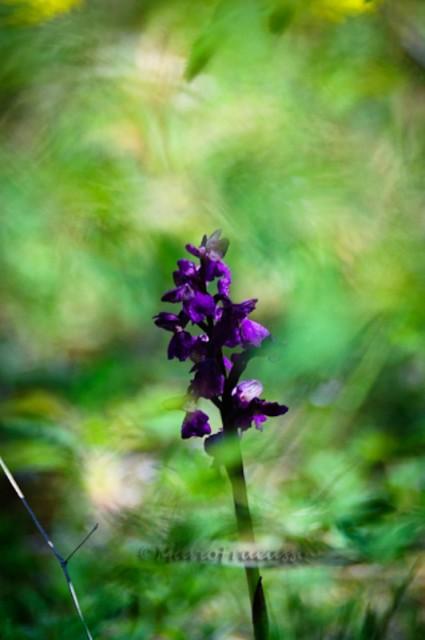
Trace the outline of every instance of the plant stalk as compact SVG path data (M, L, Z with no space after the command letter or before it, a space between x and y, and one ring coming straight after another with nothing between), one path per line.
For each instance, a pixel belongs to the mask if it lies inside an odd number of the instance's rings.
M238 435L235 432L225 434L232 437L232 462L226 465L227 473L231 484L236 518L239 536L241 540L254 544L255 540L252 518L249 507L247 489L244 470L242 454ZM262 583L262 579L258 568L245 566L245 571L248 587L250 600L252 621L255 640L267 640L269 636L268 627L268 619L266 603Z

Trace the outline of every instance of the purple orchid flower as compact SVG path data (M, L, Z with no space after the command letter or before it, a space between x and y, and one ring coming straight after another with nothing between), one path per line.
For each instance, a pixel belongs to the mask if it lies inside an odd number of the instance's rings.
M215 463L225 467L231 483L238 529L251 541L255 540L252 520L249 509L242 454L238 436L251 427L261 430L267 419L285 414L289 408L277 402L270 402L262 398L263 385L256 379L240 380L249 361L270 338L269 330L249 317L256 307L257 300L253 298L239 303L233 302L230 297L232 277L230 269L223 260L229 245L217 230L210 237L204 236L199 247L188 244L185 249L200 262L184 259L179 260L173 275L175 287L163 294L162 301L182 305L179 313L161 312L153 318L157 326L173 334L168 347L168 357L192 361L192 379L187 390L194 400L208 398L220 411L223 427L213 435L207 414L198 409L186 412L181 429L182 438L205 437L204 446L206 453L214 458ZM268 617L261 576L256 568L245 566L249 590L255 639L267 640ZM223 440L233 445L232 457L221 456ZM238 349L231 354L225 354L223 349Z
M221 237L221 231L215 231L210 237L204 236L199 247L190 244L186 245L186 250L200 262L182 259L177 262L177 269L173 273L175 287L163 294L162 301L182 305L179 313L160 312L154 319L155 325L173 334L168 347L168 357L184 361L189 359L194 363L191 371L194 375L189 385L189 393L194 399L207 398L219 408L225 420L224 429L245 431L253 425L260 430L267 418L285 414L288 408L284 405L259 398L264 388L258 380L239 381L248 361L271 334L266 327L248 317L254 311L257 301L254 297L237 304L230 299L232 276L230 268L223 260L229 245L228 241ZM211 433L207 415L201 411L187 413L182 426L182 438L188 438L193 436L202 437ZM228 357L222 352L224 348L241 349ZM197 326L201 334L195 335L188 327L189 323L195 330Z
M239 383L232 391L233 406L232 410L233 418L236 426L243 430L245 430L252 426L253 421L256 428L262 430L263 424L267 419L267 417L273 417L284 414L288 411L287 407L276 402L268 402L259 397L263 390L261 382L254 380L246 380Z
M209 424L209 419L207 414L200 410L195 410L195 411L187 413L183 422L182 429L182 438L186 439L193 436L197 436L201 437L207 435L211 433L211 428Z

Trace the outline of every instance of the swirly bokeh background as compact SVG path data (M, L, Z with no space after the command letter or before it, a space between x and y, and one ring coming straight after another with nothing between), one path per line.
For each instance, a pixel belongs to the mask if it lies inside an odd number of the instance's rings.
M421 564L425 520L424 305L425 5L419 0L206 0L202 3L179 0L3 0L0 6L0 451L62 553L68 553L96 521L101 527L72 560L70 570L95 639L246 640L251 636L246 586L242 569L189 563L141 562L137 552L142 543L176 548L236 543L236 531L228 483L197 442L179 439L189 367L165 358L166 337L151 321L183 246L220 227L231 242L228 260L234 272L234 298L259 297L256 318L271 328L275 344L266 357L251 362L248 377L262 377L267 397L287 403L291 412L242 438L257 539L264 548L329 549L358 560L345 566L321 565L265 569L264 577L274 638L362 640L387 638L412 640L424 636L425 573ZM75 640L83 636L59 569L6 480L1 478L0 626L2 640Z

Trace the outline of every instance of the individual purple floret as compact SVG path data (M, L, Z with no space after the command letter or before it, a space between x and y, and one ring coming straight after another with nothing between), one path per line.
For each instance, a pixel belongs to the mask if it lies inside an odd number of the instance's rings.
M236 427L245 430L252 426L253 421L256 428L262 431L262 426L268 417L274 417L286 413L288 409L285 405L281 405L276 402L269 402L258 397L261 393L263 388L261 382L254 380L246 380L238 384L232 391L232 405L230 415Z
M222 395L224 390L225 376L219 364L215 358L207 357L196 364L191 370L195 372L195 375L189 386L189 391L196 397L202 397L212 399Z
M261 429L267 418L284 414L289 408L276 402L269 402L260 398L263 388L260 382L255 380L239 381L251 357L271 334L265 327L248 317L254 310L257 302L254 298L235 304L229 296L232 279L230 268L223 262L229 243L221 235L221 231L215 231L210 237L204 236L199 247L187 243L186 250L198 260L180 259L177 264L178 269L173 272L175 287L161 296L164 302L181 305L179 313L161 312L153 318L157 326L173 333L168 348L168 359L176 358L182 361L189 359L194 363L191 371L194 375L189 385L189 394L195 399L208 398L220 409L224 431L246 430L252 426ZM195 436L201 437L212 433L207 414L198 410L186 414L182 427L182 438ZM224 353L224 349L239 349L229 356Z
M201 437L207 435L211 433L211 428L209 424L209 419L207 414L200 410L195 411L187 413L183 422L182 429L182 438L186 439L193 436L197 436Z

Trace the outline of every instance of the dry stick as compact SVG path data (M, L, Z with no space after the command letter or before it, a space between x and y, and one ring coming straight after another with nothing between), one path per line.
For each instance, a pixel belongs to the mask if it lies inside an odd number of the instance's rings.
M94 640L90 632L84 617L72 582L68 570L68 563L71 558L81 547L95 531L98 527L97 523L79 545L64 559L59 553L30 506L15 479L0 455L0 465L8 480L29 514L42 537L60 565L65 577L70 594L77 613L84 628L88 640Z
M239 438L237 434L231 434L234 446L232 463L225 466L227 471L232 488L233 498L238 530L240 537L250 543L255 543L253 524L248 501L247 489L244 471L242 454L240 446ZM268 625L268 617L266 603L262 583L262 579L258 568L245 566L245 570L248 586L251 606L252 620L255 640L267 640L269 632Z

